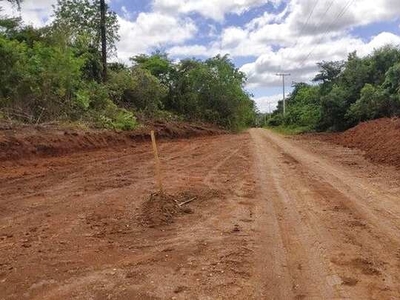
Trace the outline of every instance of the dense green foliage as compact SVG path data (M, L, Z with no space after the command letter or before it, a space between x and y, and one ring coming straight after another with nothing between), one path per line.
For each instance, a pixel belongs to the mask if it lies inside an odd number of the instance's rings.
M38 29L23 25L20 20L0 16L0 117L31 123L38 123L52 121L83 122L104 128L132 129L138 124L135 118L177 118L182 120L210 122L230 129L236 130L252 125L255 117L255 106L249 95L244 89L245 75L236 68L227 56L217 56L204 61L189 59L174 63L165 53L157 52L151 55L139 55L131 58L132 66L116 63L108 64L108 82L102 83L102 69L100 37L99 29L100 23L99 1L79 0L59 0L54 7L54 22L47 27ZM108 10L106 16L107 38L111 57L119 38L117 33L119 29L116 14ZM18 4L22 1L13 1Z
M101 38L99 29L100 27L100 12L99 14L100 1L96 0L92 1L88 0L58 0L57 5L54 6L54 13L55 19L53 23L53 27L55 30L67 32L71 44L76 44L80 47L100 49ZM107 9L106 22L106 36L109 50L112 51L116 50L115 43L119 40L118 31L119 27L116 13Z
M147 70L152 75L157 78L166 89L166 94L159 103L159 108L170 111L187 119L199 121L201 120L236 130L242 128L252 125L255 119L255 106L249 95L243 88L246 80L245 75L236 68L227 56L222 56L218 55L205 61L193 59L187 59L183 60L178 63L173 63L166 54L157 52L150 56L142 55L132 57L131 60L134 64L134 70L138 68Z
M324 131L329 130L344 130L355 125L360 122L382 117L400 116L400 49L389 46L376 50L371 55L361 58L354 53L350 53L346 62L322 62L318 64L320 71L313 80L318 84L311 85L303 83L296 84L292 93L287 100L287 114L283 117L281 113L282 102L280 102L278 108L267 123L272 126L281 126L279 125L306 127L310 130Z

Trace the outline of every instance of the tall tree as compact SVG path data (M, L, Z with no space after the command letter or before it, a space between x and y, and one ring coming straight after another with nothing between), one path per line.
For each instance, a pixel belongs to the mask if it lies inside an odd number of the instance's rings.
M63 32L68 32L70 40L72 43L85 41L87 47L94 47L100 51L102 48L102 36L101 27L105 28L105 38L107 42L107 54L109 55L116 49L115 45L119 38L118 32L119 27L116 13L109 10L107 5L104 0L96 0L92 1L88 0L58 0L57 4L54 8L54 14L55 18L53 26L59 29ZM104 6L104 15L99 12L99 8ZM101 26L103 21L104 26Z
M100 11L101 17L100 24L101 38L102 58L102 66L103 64L102 76L103 82L107 82L107 48L106 27L106 7L105 0L100 0Z
M345 65L346 64L342 61L324 61L317 63L317 64L319 68L319 73L314 77L313 82L321 82L321 92L325 95L329 93L340 76L344 69Z

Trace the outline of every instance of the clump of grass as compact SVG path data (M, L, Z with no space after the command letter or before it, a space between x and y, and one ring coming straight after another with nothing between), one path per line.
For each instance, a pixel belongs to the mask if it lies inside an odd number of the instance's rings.
M265 127L275 132L285 135L295 135L304 133L309 132L311 132L310 128L307 126L296 126L292 125L288 126L284 125L279 125L281 126L269 126Z

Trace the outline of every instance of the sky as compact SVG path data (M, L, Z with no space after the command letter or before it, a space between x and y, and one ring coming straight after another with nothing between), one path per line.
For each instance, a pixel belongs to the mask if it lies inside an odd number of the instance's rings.
M239 69L247 75L246 89L252 93L260 111L264 112L275 109L278 100L282 98L282 79L275 74L283 72L292 74L286 80L286 91L290 93L292 82L309 82L318 71L317 62L346 59L348 53L355 51L361 56L368 55L378 48L388 44L400 46L400 0L202 0L108 0L110 8L117 13L120 26L120 40L117 45L117 56L113 59L127 63L129 58L140 53L150 53L156 50L166 51L172 59L177 60L188 57L204 59L219 54L228 54ZM39 27L48 24L52 18L52 6L57 0L25 0L20 12L25 23ZM7 3L2 1L3 12L10 15L19 13Z

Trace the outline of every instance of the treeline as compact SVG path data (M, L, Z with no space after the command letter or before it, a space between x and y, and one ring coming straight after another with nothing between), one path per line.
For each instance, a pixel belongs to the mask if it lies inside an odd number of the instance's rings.
M244 74L238 70L227 56L218 56L205 60L190 59L174 62L165 53L157 52L150 55L140 55L132 57L130 66L118 63L108 63L107 82L102 79L103 69L101 55L100 19L99 1L81 0L59 0L54 7L54 21L48 26L39 29L24 25L21 20L1 15L0 23L0 118L30 123L39 123L52 121L83 122L97 127L108 128L131 129L138 125L138 119L162 118L209 122L229 129L236 130L252 125L255 117L255 106L249 95L244 89L246 79ZM118 31L119 27L116 14L107 8L106 20L108 51L111 58L115 53L115 44L119 40Z
M277 109L268 121L269 125L274 126L283 125L288 126L303 127L304 131L342 131L354 126L360 122L383 117L400 116L400 49L392 46L387 46L376 50L370 55L362 58L357 56L356 52L349 54L347 61L324 61L318 64L319 72L313 80L314 84L296 83L293 91L287 100L286 115L282 116L282 101L279 102Z

